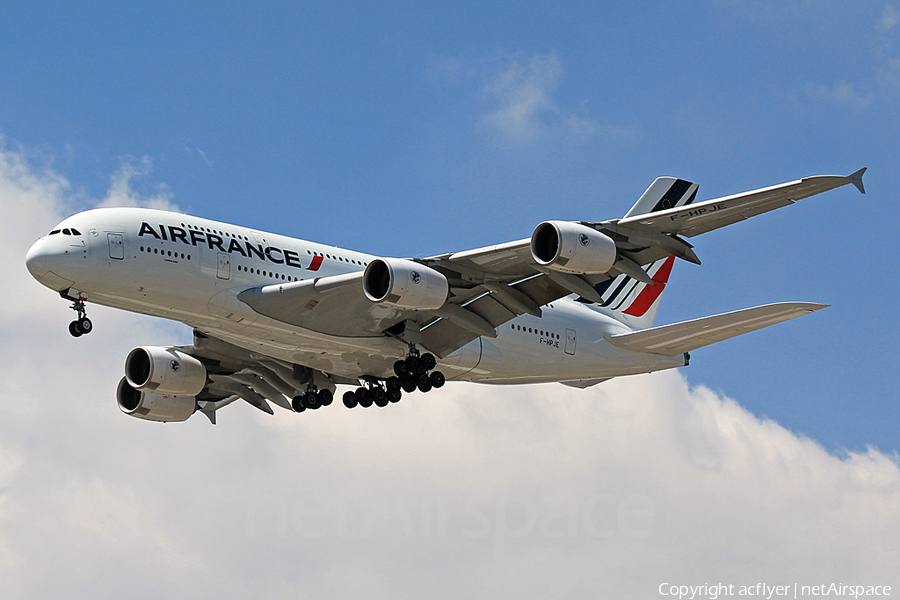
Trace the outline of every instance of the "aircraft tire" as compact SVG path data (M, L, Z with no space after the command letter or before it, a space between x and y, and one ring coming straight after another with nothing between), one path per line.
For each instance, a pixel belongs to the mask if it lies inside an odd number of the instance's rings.
M77 321L78 327L83 334L88 334L92 332L93 326L91 321L88 317L83 317Z
M408 356L405 361L405 367L408 372L412 374L416 374L421 371L421 366L420 359L415 356Z
M427 376L424 382L421 381L417 383L417 387L422 393L426 393L432 390L433 386Z
M373 397L374 404L380 408L386 407L389 401L386 393L384 389L379 387L375 387L370 392Z
M416 389L416 381L414 377L410 374L406 374L401 380L401 387L403 391L407 393L413 393Z
M433 371L429 376L429 380L431 384L434 388L442 388L446 380L444 374L439 371Z
M355 392L351 390L344 393L343 396L343 404L349 409L355 408L359 403L356 396Z
M402 397L402 392L399 388L394 390L388 390L387 395L389 402L394 403L398 402Z
M385 385L387 391L396 390L400 390L402 386L401 381L399 377L390 377L386 380Z
M318 400L321 406L328 406L332 404L333 400L333 394L329 389L325 389L318 391Z
M295 412L300 413L305 412L306 408L303 403L303 395L297 395L292 398L291 406Z
M78 321L74 321L69 324L68 330L70 334L74 337L80 337L83 333L80 328Z
M436 364L436 360L433 354L429 353L424 353L420 358L421 369L425 371L429 371L435 368Z
M315 392L310 392L303 394L303 403L305 407L309 409L314 410L318 409L321 405L318 396Z

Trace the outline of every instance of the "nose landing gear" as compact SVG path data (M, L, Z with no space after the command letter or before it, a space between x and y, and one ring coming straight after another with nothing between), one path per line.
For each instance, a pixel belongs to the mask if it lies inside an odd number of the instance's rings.
M74 337L79 337L89 333L94 329L91 321L86 314L85 302L80 299L75 299L72 304L71 308L76 311L78 318L70 323L68 327L69 333Z

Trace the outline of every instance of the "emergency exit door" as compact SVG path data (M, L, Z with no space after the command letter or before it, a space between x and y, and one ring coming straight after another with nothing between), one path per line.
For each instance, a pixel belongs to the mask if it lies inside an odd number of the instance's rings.
M119 233L108 233L109 255L111 259L120 260L124 260L124 245L123 234Z
M576 350L576 331L573 329L566 329L566 333L565 352L567 354L574 355Z
M228 280L230 277L230 256L228 253L220 252L218 254L217 276L219 279Z

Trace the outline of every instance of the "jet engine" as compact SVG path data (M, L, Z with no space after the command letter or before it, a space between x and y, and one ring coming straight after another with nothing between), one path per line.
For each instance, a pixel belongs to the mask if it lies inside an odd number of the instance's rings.
M152 421L165 422L179 422L187 420L197 409L197 403L195 397L162 395L138 390L131 386L126 378L122 378L119 382L116 395L119 408L126 414L138 418Z
M611 238L591 228L578 223L562 221L546 221L537 226L531 238L531 248L533 259L540 265L559 272L578 274L599 274L608 272L615 262L617 257L616 244Z
M437 310L445 304L449 293L449 284L445 276L434 269L405 259L384 258L371 261L364 272L363 285L366 296L373 302L386 304L397 308L416 310Z
M125 363L125 373L128 385L138 391L167 396L197 396L206 385L207 379L206 368L198 359L173 348L149 346L136 348L129 353Z

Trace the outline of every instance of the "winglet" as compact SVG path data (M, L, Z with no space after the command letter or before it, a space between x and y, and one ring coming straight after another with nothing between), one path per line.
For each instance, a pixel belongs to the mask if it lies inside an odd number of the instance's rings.
M859 193L866 194L862 178L868 167L863 167L846 178L850 180L850 182L861 192Z

